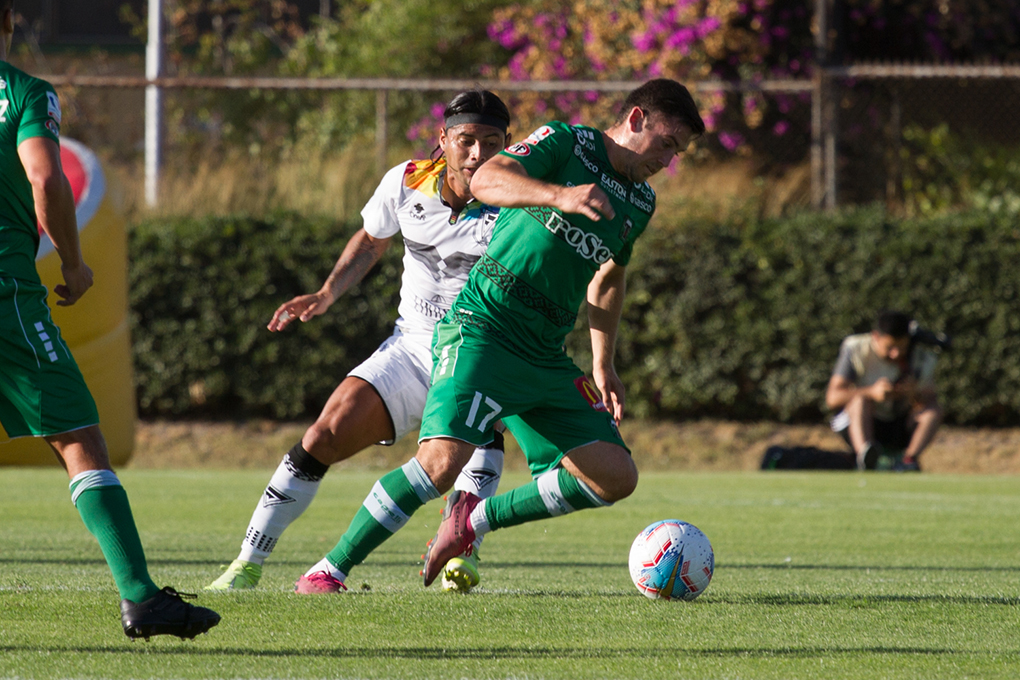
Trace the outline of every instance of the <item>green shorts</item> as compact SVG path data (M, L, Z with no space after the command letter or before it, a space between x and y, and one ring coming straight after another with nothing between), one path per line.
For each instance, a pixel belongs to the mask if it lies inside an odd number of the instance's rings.
M95 404L76 363L53 322L46 302L47 290L38 284L8 277L0 277L0 422L10 438L54 435L98 424L99 420Z
M626 448L613 419L595 388L566 354L547 365L537 365L522 358L468 326L439 322L434 333L432 384L429 390L418 441L439 437L455 438L479 446L492 441L494 424L501 419L523 450L533 476L556 468L565 453L595 441L611 442Z

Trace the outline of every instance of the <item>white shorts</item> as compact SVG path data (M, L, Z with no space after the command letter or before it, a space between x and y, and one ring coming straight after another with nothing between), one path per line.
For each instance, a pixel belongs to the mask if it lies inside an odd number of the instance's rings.
M420 426L430 380L432 365L431 334L404 334L396 328L394 333L365 361L347 374L365 380L379 393L390 415L395 432L394 440L382 443L391 444Z

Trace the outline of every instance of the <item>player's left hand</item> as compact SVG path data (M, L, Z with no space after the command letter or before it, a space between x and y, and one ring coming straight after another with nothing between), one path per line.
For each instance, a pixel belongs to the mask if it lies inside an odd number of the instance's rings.
M64 284L59 284L54 287L54 292L62 299L57 301L57 306L70 306L76 303L87 291L93 284L93 272L87 264L81 261L78 265L70 267L62 265L61 270L64 280Z
M625 397L625 388L615 369L611 368L593 370L593 379L603 398L603 401L617 424L621 422L623 417Z

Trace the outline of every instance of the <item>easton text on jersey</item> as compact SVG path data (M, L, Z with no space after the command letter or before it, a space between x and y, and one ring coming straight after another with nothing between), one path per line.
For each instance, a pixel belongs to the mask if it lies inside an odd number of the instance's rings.
M626 201L627 199L627 190L622 183L606 174L607 173L601 173L601 185L621 200Z

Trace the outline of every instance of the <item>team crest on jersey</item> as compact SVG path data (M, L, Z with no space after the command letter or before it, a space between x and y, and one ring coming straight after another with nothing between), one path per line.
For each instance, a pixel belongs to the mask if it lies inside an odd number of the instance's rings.
M47 92L47 108L49 116L55 120L59 124L61 121L61 113L59 100L56 94L52 92Z
M630 217L626 217L624 220L624 223L619 235L621 240L626 241L633 229L634 224Z
M530 153L530 148L528 144L522 143L516 143L507 148L506 151L507 153L518 156L528 156Z
M421 203L416 203L411 210L411 216L416 219L420 221L424 220L426 216L424 208Z
M476 221L473 235L476 242L479 246L487 247L490 243L495 223L498 217L499 211L498 207L486 205L482 207L480 218Z
M54 120L45 120L45 126L54 136L59 136L59 128L57 124Z
M7 86L7 83L5 79L1 78L0 79L0 91L5 90Z

